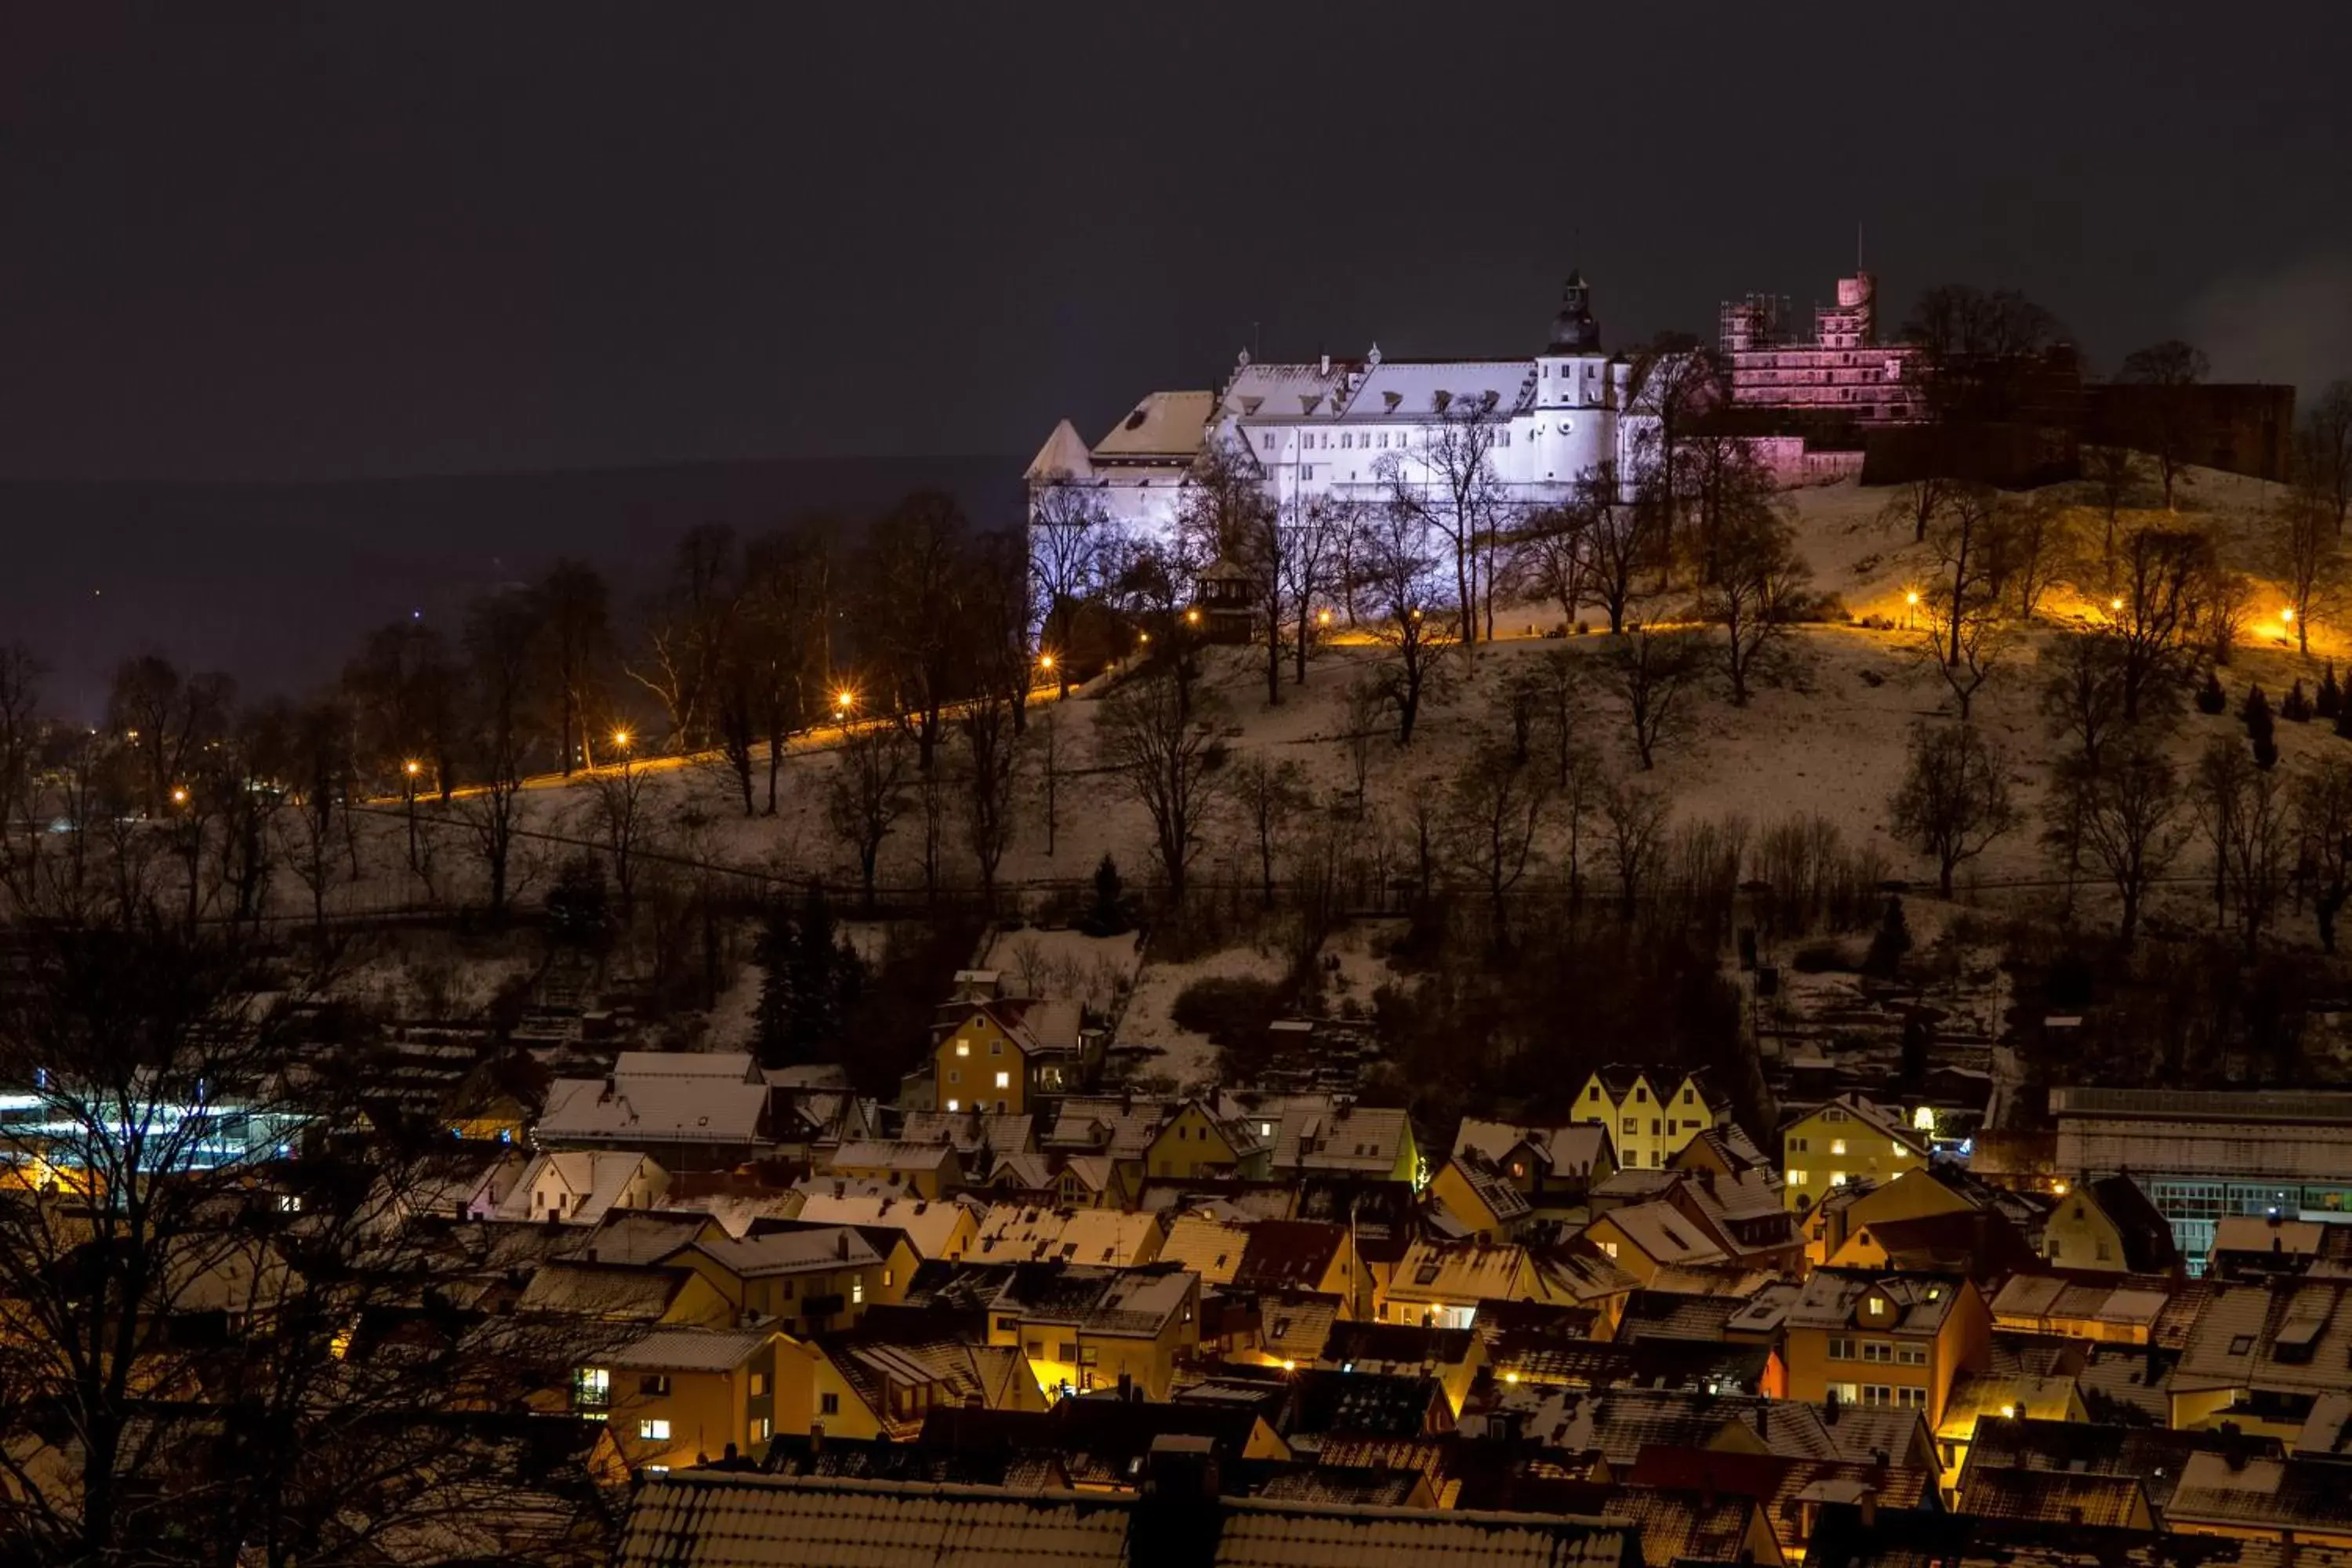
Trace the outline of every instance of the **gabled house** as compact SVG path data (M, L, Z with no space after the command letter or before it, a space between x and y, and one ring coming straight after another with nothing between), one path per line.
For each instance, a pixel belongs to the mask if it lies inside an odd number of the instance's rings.
M882 1324L870 1321L849 1332L818 1335L801 1349L808 1363L808 1404L798 1412L802 1430L822 1431L826 1438L914 1440L935 1409L1045 1410L1044 1393L1017 1347L987 1343L976 1320L973 1332L961 1332L935 1314L914 1314Z
M1212 1101L1197 1098L1181 1102L1157 1131L1143 1154L1145 1173L1150 1178L1263 1180L1271 1165L1272 1139L1257 1132L1260 1123L1233 1105L1221 1110Z
M1425 1179L1409 1114L1404 1110L1364 1107L1344 1097L1309 1097L1288 1103L1277 1125L1272 1167L1277 1176L1339 1175L1409 1184L1418 1190Z
M646 1154L618 1151L563 1150L537 1154L498 1204L490 1217L529 1223L556 1220L568 1225L593 1226L614 1208L648 1209L659 1202L670 1185L668 1173Z
M773 1330L663 1327L652 1331L573 1371L573 1410L581 1415L604 1417L631 1469L670 1470L717 1460L730 1451L748 1457L777 1430L780 1369L790 1378L796 1347Z
M1466 1329L1475 1322L1482 1302L1523 1301L1573 1304L1585 1293L1576 1260L1546 1258L1519 1245L1423 1240L1411 1245L1378 1303L1377 1321ZM1618 1272L1626 1292L1633 1289L1633 1279Z
M559 1079L551 1085L532 1136L540 1147L553 1149L642 1151L658 1153L673 1169L729 1170L757 1157L772 1148L771 1090L750 1053L625 1051L603 1079Z
M1710 1091L1703 1073L1612 1064L1591 1073L1574 1102L1573 1114L1580 1122L1602 1127L1611 1134L1616 1163L1624 1168L1663 1168L1697 1132L1730 1124L1729 1103Z
M1429 1197L1459 1234L1485 1242L1511 1240L1532 1212L1528 1198L1510 1179L1507 1169L1475 1150L1458 1148L1432 1180Z
M899 1195L843 1193L838 1194L826 1191L821 1182L814 1191L805 1189L796 1218L804 1224L894 1229L901 1232L918 1260L953 1259L963 1257L978 1236L980 1211L970 1198L927 1199Z
M786 1332L800 1337L853 1326L869 1306L901 1300L918 1262L901 1232L884 1232L885 1245L877 1247L867 1232L845 1226L756 1231L740 1238L700 1241L673 1256L668 1261L699 1273L742 1314L773 1321Z
M1055 1261L1113 1268L1132 1268L1159 1258L1166 1237L1160 1215L1099 1208L1057 1209L999 1204L985 1211L966 1257L972 1261L989 1263Z
M842 1144L828 1158L824 1173L852 1182L866 1182L926 1200L940 1200L963 1186L963 1164L952 1145L897 1141L866 1141Z
M2169 1223L2127 1173L2077 1181L2055 1200L2043 1224L2042 1254L2051 1264L2070 1269L2150 1275L2178 1274L2183 1268Z
M1884 1184L1930 1161L1929 1133L1913 1127L1897 1108L1878 1104L1856 1093L1840 1095L1809 1113L1790 1122L1782 1131L1783 1165L1787 1205L1801 1214L1837 1188L1857 1179Z
M959 973L956 997L940 1007L933 1026L933 1109L951 1115L977 1108L999 1114L1029 1114L1042 1102L1082 1089L1097 1062L1098 1037L1083 1029L1081 1010L1076 1002L1004 996L1001 975L992 970Z
M1466 1152L1477 1153L1498 1167L1536 1214L1575 1215L1586 1205L1591 1188L1615 1172L1618 1163L1610 1129L1599 1120L1561 1125L1531 1125L1465 1119L1458 1129L1453 1153L1456 1158Z
M1950 1389L1960 1373L1988 1371L1991 1362L1990 1310L1974 1284L1962 1275L1885 1274L1823 1268L1810 1276L1787 1314L1785 1352L1791 1399L1920 1412L1931 1430L1940 1422Z

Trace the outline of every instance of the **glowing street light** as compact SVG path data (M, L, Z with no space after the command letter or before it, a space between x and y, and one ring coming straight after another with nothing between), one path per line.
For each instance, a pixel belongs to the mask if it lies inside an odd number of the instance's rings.
M1318 626L1328 626L1331 622L1331 612L1328 607L1318 610L1317 616Z
M1919 600L1919 593L1915 589L1906 590L1905 600L1906 610L1906 628L1910 629L1913 623L1913 616Z
M1200 619L1200 613L1197 608L1187 609L1185 616L1187 624L1197 624Z
M421 774L422 765L418 761L412 759L405 762L404 765L404 772L412 780Z
M1149 631L1139 633L1139 639L1141 644L1148 645L1151 639Z
M633 738L630 731L625 729L621 729L614 731L612 738L614 746L625 751L630 746Z
M2279 614L2279 617L2283 624L2291 626L2295 618L2295 611L2291 607L2284 607Z
M855 704L855 694L850 690L844 689L836 692L835 698L835 706L837 711L844 715L847 714Z
M1040 668L1050 672L1055 667L1055 657L1049 652L1042 652L1039 659Z
M2108 606L2111 612L2120 612L2124 606L2124 600L2119 596L2111 598Z
M185 786L174 786L171 792L171 802L176 805L184 805L189 801L189 792Z

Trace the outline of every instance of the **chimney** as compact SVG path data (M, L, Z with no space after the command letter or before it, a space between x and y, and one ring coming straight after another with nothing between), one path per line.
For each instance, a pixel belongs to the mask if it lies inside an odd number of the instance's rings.
M1875 1522L1877 1501L1874 1489L1865 1489L1862 1493L1857 1503L1859 1518L1864 1529L1874 1528Z
M846 1261L848 1258L847 1239L846 1229L836 1230L836 1251L837 1260Z
M1755 1427L1759 1438L1769 1442L1769 1402L1757 1406Z
M1840 1401L1835 1389L1830 1389L1824 1403L1824 1425L1833 1426L1837 1424L1840 1413Z
M809 1431L809 1451L812 1461L822 1457L825 1432L823 1420L812 1422Z
M1118 1375L1117 1382L1117 1397L1120 1403L1132 1403L1134 1391L1131 1375L1123 1370Z

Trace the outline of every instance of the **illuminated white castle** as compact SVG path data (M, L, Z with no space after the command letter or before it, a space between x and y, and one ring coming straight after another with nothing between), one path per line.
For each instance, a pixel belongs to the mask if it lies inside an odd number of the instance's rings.
M1360 359L1258 364L1244 352L1221 389L1150 393L1103 438L1088 447L1066 419L1059 424L1026 470L1034 501L1057 490L1080 492L1090 511L1144 531L1165 530L1176 517L1188 478L1207 443L1219 441L1254 468L1271 498L1284 504L1320 498L1378 500L1393 484L1433 483L1426 458L1448 425L1472 414L1490 424L1493 478L1509 502L1537 505L1565 500L1580 479L1607 470L1631 474L1635 436L1644 418L1628 410L1633 365L1602 351L1584 277L1571 272L1545 351L1528 360L1406 361L1384 359L1376 344Z

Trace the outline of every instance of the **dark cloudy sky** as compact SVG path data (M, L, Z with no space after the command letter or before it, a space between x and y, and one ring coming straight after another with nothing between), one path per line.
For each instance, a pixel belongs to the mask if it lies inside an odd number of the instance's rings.
M2097 363L2168 332L2202 337L2223 374L2309 381L2352 371L2352 142L2341 73L2352 45L2352 5L2306 4L1639 5L1390 3L979 4L116 5L51 0L0 9L0 476L330 477L841 453L1029 452L1065 412L1092 437L1146 387L1210 384L1258 326L1266 353L1527 352L1537 343L1571 259L1592 274L1605 329L1618 341L1669 325L1710 331L1717 298L1753 288L1817 297L1852 259L1855 223L1895 301L1942 278L2021 284L2070 321Z

